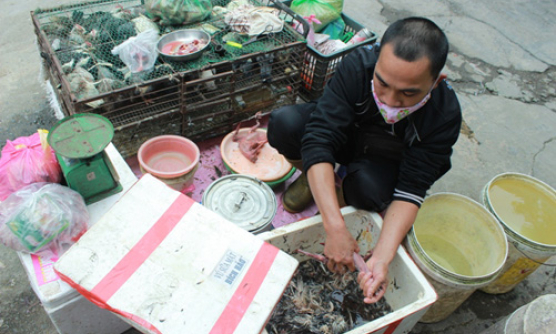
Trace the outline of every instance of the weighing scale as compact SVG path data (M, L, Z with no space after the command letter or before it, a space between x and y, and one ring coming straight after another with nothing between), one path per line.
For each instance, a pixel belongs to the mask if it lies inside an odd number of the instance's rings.
M114 133L113 124L106 118L97 114L86 113L88 114L77 114L67 117L56 123L49 133L48 138L48 143L55 151L68 187L80 193L87 204L93 203L119 192L123 189L119 181L118 175L105 150L112 140Z

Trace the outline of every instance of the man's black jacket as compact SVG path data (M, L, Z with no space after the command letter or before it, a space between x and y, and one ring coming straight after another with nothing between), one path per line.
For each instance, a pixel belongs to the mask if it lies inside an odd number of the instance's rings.
M335 153L344 151L348 146L356 158L375 153L400 162L398 179L393 199L408 201L420 206L427 190L443 175L451 168L450 158L452 153L452 148L458 137L462 119L460 106L454 91L444 80L432 92L430 100L420 109L394 125L387 124L379 113L371 91L371 81L378 56L379 48L361 47L353 51L340 62L334 75L326 85L323 96L316 101L317 105L311 117L302 140L302 151L303 167L306 171L314 164L322 162L335 163ZM377 132L381 132L379 143L367 150ZM388 132L392 133L389 138L383 135ZM389 147L375 147L380 145Z

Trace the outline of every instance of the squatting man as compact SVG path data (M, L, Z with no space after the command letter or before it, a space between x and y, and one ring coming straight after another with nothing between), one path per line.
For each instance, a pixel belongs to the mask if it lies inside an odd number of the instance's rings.
M341 206L350 205L365 210L381 212L384 218L382 231L372 255L366 263L371 273L360 273L357 278L367 304L380 300L386 291L388 267L394 257L398 247L413 224L428 188L450 169L452 148L458 138L461 122L461 109L455 93L445 80L446 75L441 73L448 55L448 41L441 29L430 20L418 17L411 17L394 22L387 29L378 45L359 47L343 59L318 100L307 103L283 107L272 112L268 127L268 141L295 166L304 172L284 192L282 200L284 208L290 212L300 212L314 200L321 215L326 235L324 254L328 259L327 268L333 272L343 273L348 269L354 271L353 252L360 252L357 242L348 230L340 210ZM345 167L346 172L340 184L336 186L334 169L337 164Z

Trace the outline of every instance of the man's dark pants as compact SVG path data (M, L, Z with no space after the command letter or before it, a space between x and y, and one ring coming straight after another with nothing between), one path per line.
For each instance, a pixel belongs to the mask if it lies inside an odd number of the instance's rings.
M347 204L361 209L380 212L386 209L392 198L397 179L399 167L399 162L378 157L358 156L353 145L346 145L335 154L336 162L348 168L342 183L344 198ZM275 148L289 160L301 160L301 143L305 130L305 126L309 119L310 115L314 110L317 104L309 103L287 106L277 109L271 113L268 126L268 139L271 146Z

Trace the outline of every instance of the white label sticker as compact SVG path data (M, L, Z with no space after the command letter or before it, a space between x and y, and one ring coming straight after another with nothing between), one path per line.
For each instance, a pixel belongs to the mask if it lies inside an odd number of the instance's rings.
M91 172L86 175L88 176L86 176L88 181L91 181L96 179L96 175L95 172Z
M217 265L212 273L212 277L221 282L229 286L232 286L243 270L246 266L247 262L241 255L232 251L228 250Z

